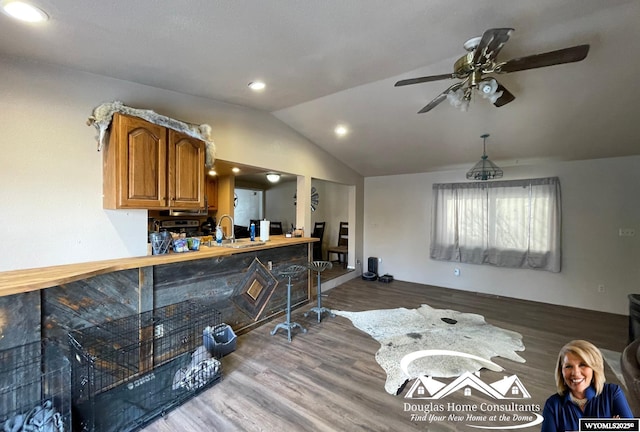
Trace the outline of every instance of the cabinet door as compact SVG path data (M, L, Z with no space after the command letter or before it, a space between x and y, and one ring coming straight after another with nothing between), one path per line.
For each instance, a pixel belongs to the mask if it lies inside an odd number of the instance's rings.
M208 176L206 176L206 201L208 210L213 211L217 210L218 206L218 183L216 178Z
M205 205L205 142L173 130L169 130L169 175L168 179L170 203L169 207L180 209L203 209Z
M167 154L166 129L161 126L156 125L135 117L130 117L116 113L113 119L109 147L106 151L104 163L104 204L106 208L166 208L168 202L166 181L167 175Z

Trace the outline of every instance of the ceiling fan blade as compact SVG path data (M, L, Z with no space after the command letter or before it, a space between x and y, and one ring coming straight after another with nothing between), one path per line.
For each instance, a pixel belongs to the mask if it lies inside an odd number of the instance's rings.
M454 84L440 94L418 112L419 114L428 112L439 104L447 98L448 93L455 91L462 87L466 80L465 81Z
M446 79L451 79L456 77L452 74L443 74L441 75L436 75L416 78L401 80L395 83L395 86L402 86L416 84L441 80Z
M498 65L495 72L502 73L507 73L561 64L581 61L587 56L590 46L586 44L549 52L513 59Z
M502 95L494 102L494 106L499 107L500 107L509 103L515 100L515 96L511 93L502 85L498 83L498 87L496 91L497 92L498 92L502 91Z
M495 59L497 55L509 38L514 29L512 28L497 28L493 29L489 29L485 31L477 47L474 52L473 64L484 64L487 60L491 60Z

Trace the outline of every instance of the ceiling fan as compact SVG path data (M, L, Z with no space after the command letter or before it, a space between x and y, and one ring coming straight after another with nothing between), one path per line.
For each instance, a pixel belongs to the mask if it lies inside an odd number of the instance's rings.
M458 79L463 80L452 85L440 94L417 113L424 113L429 111L446 99L453 105L465 111L468 106L474 91L483 97L490 100L498 108L513 101L515 96L489 74L502 74L566 63L577 62L586 58L589 50L589 44L575 46L558 50L513 59L506 61L497 61L497 55L509 38L514 29L510 28L495 28L486 30L482 36L473 38L464 43L464 48L469 52L454 63L454 73L428 76L397 81L395 87L448 79Z

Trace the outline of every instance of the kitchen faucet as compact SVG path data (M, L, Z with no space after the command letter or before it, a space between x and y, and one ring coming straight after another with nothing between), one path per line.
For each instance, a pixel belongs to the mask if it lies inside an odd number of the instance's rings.
M225 217L229 219L231 224L231 235L226 237L226 239L230 240L231 243L235 243L235 238L234 229L235 227L233 218L229 215L228 214L224 214L219 218L218 223L216 229L221 228L221 223L222 221Z

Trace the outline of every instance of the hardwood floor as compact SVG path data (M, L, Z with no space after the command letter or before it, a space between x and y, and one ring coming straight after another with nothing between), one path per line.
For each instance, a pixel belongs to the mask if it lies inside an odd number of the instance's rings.
M239 337L236 351L223 358L223 379L217 384L144 428L144 432L205 431L450 431L475 430L458 421L433 421L412 419L412 415L425 415L422 411L412 411L410 404L429 401L404 398L409 386L405 387L400 395L389 395L384 391L385 373L373 358L380 345L368 335L356 329L349 320L341 317L329 318L325 316L319 325L313 316L303 318L310 305L294 310L291 318L308 328L307 334L296 332L291 343L287 342L286 334L281 330L274 337L269 333L281 318ZM522 333L526 350L519 353L527 362L519 363L500 358L492 359L506 369L504 374L516 374L531 395L527 403L540 405L540 411L547 397L555 392L553 372L559 347L571 339L588 339L603 349L621 352L626 344L628 323L626 316L595 312L396 281L388 284L355 279L326 292L322 305L335 309L354 311L400 307L415 308L424 303L436 308L482 314L488 323ZM469 397L458 395L446 400L447 404L469 404ZM620 383L607 365L606 370L607 381ZM640 414L638 407L632 407L636 415ZM538 425L525 430L540 430Z

